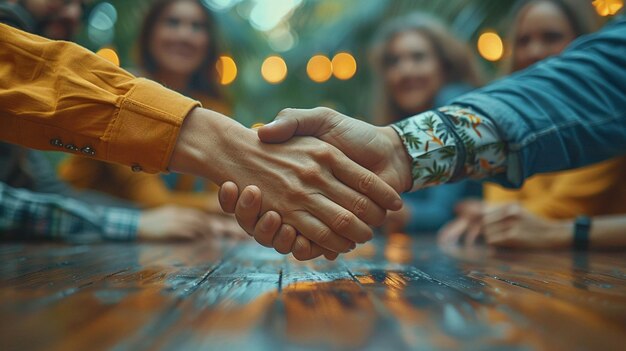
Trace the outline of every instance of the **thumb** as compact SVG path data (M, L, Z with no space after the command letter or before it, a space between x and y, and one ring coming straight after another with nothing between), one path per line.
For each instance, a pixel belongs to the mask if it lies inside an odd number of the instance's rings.
M314 109L284 109L279 113L274 121L262 127L257 130L259 139L263 142L268 143L281 143L286 141L295 136L311 136L320 137L333 127L329 117L332 110L325 108L316 108Z

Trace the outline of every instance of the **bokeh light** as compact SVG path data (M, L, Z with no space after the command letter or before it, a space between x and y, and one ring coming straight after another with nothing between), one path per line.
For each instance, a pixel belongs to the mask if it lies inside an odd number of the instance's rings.
M333 71L333 67L330 59L323 55L315 55L308 61L306 69L309 77L312 81L319 83L326 82L332 75Z
M101 57L111 62L117 66L120 66L120 61L118 55L114 49L108 48L103 48L99 50L98 50L96 54Z
M227 56L221 56L216 63L216 68L220 80L220 84L227 85L231 83L236 79L238 71L237 66L235 62L231 57Z
M601 16L609 16L614 15L622 9L624 5L624 0L596 0L592 2L592 3L595 8L597 13Z
M288 19L292 15L294 10L301 5L302 0L251 0L254 4L251 10L249 20L252 27L260 31L269 31L276 27L283 21Z
M91 12L87 22L87 34L90 40L94 43L101 46L110 44L114 38L114 28L118 18L117 10L110 2L102 2L94 7L94 8Z
M264 60L261 69L261 73L263 78L268 82L272 84L277 84L281 82L286 78L288 70L285 61L281 57L277 56L270 56Z
M489 61L497 61L501 59L503 55L504 51L504 47L503 42L499 35L493 32L486 32L481 34L478 40L478 44L477 44L479 53L483 58Z
M357 68L357 64L355 58L351 54L344 52L335 55L332 60L333 73L335 77L341 80L347 80L351 78L356 74Z

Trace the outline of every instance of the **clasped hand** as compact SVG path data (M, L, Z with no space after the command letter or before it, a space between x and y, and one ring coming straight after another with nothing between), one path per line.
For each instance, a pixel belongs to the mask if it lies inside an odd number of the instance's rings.
M294 133L279 144L263 143L256 131L245 128L229 118L204 109L195 109L184 122L175 151L170 162L170 169L204 176L220 184L228 181L220 197L223 208L228 212L235 212L240 225L253 236L259 213L265 213L269 221L258 223L259 230L272 230L281 241L254 236L262 245L274 247L281 253L292 252L296 258L304 260L323 255L331 259L354 248L356 243L363 243L371 239L373 234L369 225L380 225L384 220L387 210L398 210L403 206L397 190L381 179L378 174L360 165L330 143L311 137L291 137ZM242 193L240 199L238 189L242 189L253 185L252 191ZM255 212L254 224L249 219L248 212ZM362 161L369 161L368 157L360 156Z
M286 206L268 211L265 204L273 195L267 191L274 189L261 187L262 180L252 177L245 188L241 188L241 182L224 182L220 191L220 202L224 211L235 214L240 225L262 245L275 248L280 253L292 253L297 259L306 260L323 254L330 259L334 259L338 253L346 252L347 244L364 242L371 238L371 231L365 229L361 224L355 225L355 220L346 211L327 203L330 199L351 212L367 224L378 225L382 223L386 210L397 210L401 207L379 198L386 188L378 182L390 184L396 193L408 190L411 186L410 161L398 136L390 127L376 127L325 108L318 108L310 110L287 109L281 112L274 122L258 130L258 137L269 148L274 143L285 143L276 146L289 146L300 135L314 136L325 142L312 144L324 153L340 158L341 162L328 163L327 156L314 158L313 162L323 162L318 166L311 165L308 171L296 176L315 179L314 184L326 191L320 203L325 203L329 212L322 215L335 235L347 239L334 241L332 247L328 243L329 233L309 230L301 224L295 226L292 212L305 204L301 201L309 202L298 185L286 188L287 192L295 192L301 195L292 198L297 205L293 208ZM378 206L358 195L350 194L354 190L371 197ZM345 184L338 187L329 187L327 183L335 178ZM373 178L381 191L373 191L374 187L366 186ZM355 170L348 172L344 167L351 167ZM345 160L345 155L355 162ZM345 250L335 250L338 246ZM310 206L305 210L312 211ZM360 206L359 202L368 206ZM373 173L369 173L362 166Z

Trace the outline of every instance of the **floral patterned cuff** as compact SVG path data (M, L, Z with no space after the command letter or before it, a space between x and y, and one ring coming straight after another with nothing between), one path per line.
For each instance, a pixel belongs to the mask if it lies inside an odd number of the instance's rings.
M412 161L413 190L448 182L453 182L466 178L481 179L504 171L506 162L506 151L505 144L500 137L495 126L491 120L482 116L469 108L453 105L423 113L391 125L394 130L399 134Z

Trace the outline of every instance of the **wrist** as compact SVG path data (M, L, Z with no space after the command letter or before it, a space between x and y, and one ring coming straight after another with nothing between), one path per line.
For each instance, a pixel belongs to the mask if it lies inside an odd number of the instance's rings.
M389 155L391 165L398 174L401 186L402 186L401 192L407 192L413 187L413 183L411 170L412 160L401 139L397 132L392 127L389 126L385 127L379 127L380 133L385 136L385 139L389 141L389 148L391 151Z
M178 139L171 157L168 169L174 172L197 175L207 178L219 184L228 179L221 164L224 159L225 149L232 149L228 141L237 140L236 129L246 129L228 117L213 111L201 108L194 108L185 119L181 128Z
M574 230L574 222L570 220L555 221L552 229L549 233L551 240L553 248L564 248L571 247L572 241L572 234Z

